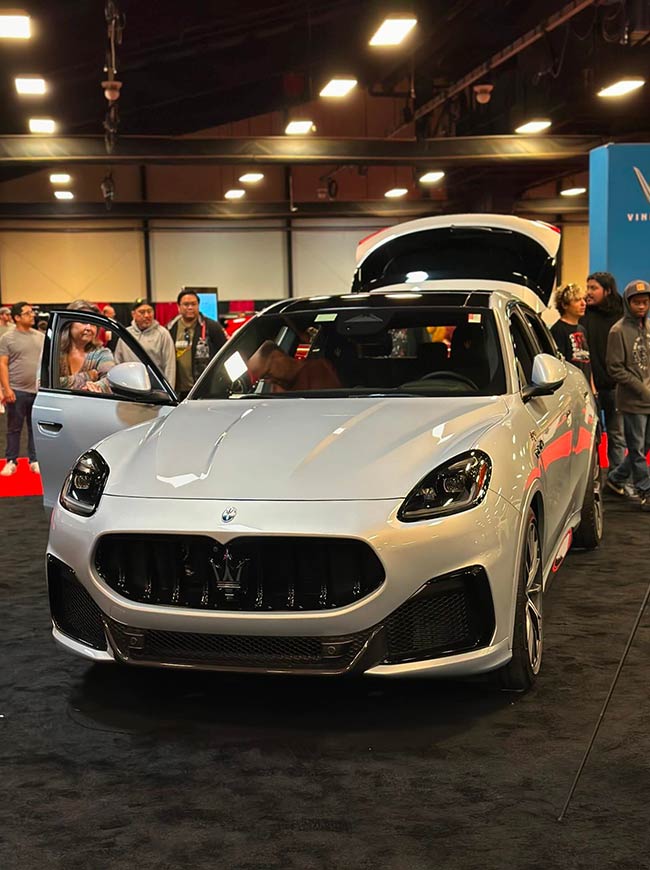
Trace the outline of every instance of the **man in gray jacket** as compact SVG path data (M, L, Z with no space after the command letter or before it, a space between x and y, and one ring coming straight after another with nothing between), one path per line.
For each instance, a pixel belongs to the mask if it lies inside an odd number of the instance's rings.
M650 309L650 284L640 278L629 283L624 290L624 315L610 330L607 345L607 366L609 374L616 383L616 406L623 416L625 436L634 484L641 497L641 510L650 511L650 478L646 457L650 449L650 328L648 324L648 313ZM628 464L624 461L609 473L607 484L613 490L622 489L628 472Z
M160 325L154 318L154 308L144 299L136 299L132 306L132 323L127 330L133 335L164 375L171 386L175 387L176 369L176 354L173 340L168 330ZM139 361L136 355L127 346L123 340L118 341L114 354L116 363Z

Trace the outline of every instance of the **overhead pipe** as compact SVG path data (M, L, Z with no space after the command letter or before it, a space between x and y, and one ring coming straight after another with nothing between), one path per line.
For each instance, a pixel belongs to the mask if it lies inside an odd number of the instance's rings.
M588 7L600 2L600 0L573 0L557 12L545 19L535 27L468 73L441 93L415 110L413 118L408 124L404 123L391 132L389 136L394 136L415 121L419 120L444 105L447 101L487 75L492 71L541 39L546 35L564 24Z

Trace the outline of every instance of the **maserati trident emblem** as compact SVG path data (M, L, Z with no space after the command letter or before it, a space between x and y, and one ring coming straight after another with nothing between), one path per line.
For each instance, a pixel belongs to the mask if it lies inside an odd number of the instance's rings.
M249 560L244 558L238 565L232 565L232 558L227 548L221 560L215 559L214 556L210 558L210 562L214 575L216 587L225 597L226 601L232 602L242 590L242 573Z
M236 507L230 506L223 510L222 515L222 519L224 523L228 523L232 521L236 516L237 512Z
M639 168L637 167L633 167L635 173L640 186L643 193L648 202L650 203L650 185Z

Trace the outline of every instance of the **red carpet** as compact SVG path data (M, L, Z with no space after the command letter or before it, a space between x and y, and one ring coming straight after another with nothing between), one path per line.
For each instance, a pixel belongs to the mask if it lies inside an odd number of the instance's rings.
M33 496L42 495L43 491L40 475L30 471L27 458L22 458L18 460L18 468L15 474L8 477L0 477L0 497ZM5 459L0 460L0 471L5 465Z

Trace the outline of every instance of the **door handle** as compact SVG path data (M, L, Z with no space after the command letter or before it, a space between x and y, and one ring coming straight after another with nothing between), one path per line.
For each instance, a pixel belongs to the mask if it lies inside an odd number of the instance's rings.
M39 421L38 424L39 429L45 434L54 434L59 432L62 428L62 424L55 422Z

